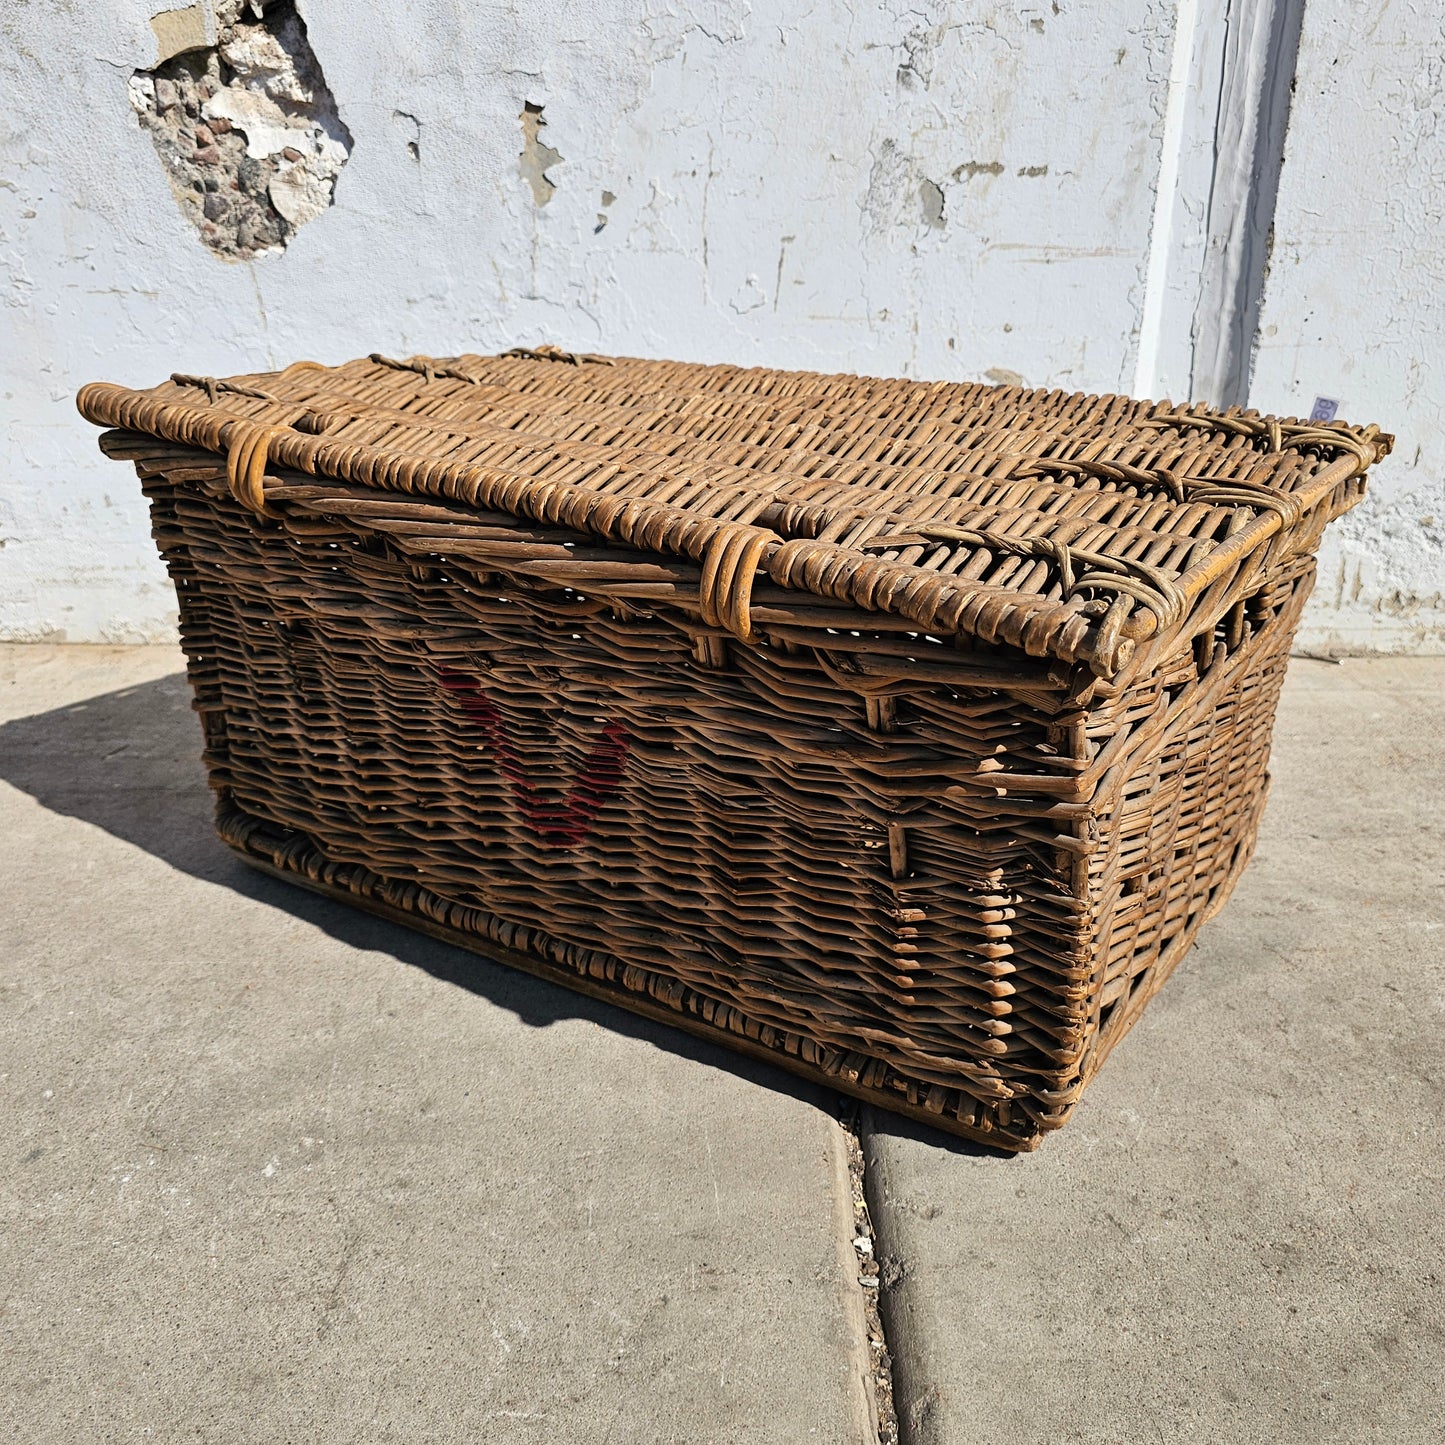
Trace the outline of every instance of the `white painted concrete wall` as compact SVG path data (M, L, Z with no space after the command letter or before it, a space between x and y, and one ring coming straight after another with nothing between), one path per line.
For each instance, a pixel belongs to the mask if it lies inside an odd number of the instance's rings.
M100 457L71 397L87 379L149 385L175 369L220 374L371 351L449 353L546 339L586 349L1060 386L1187 393L1215 166L1223 0L1180 0L1182 49L1175 46L1176 0L1130 0L1102 11L1082 0L769 0L616 0L476 6L417 0L370 7L303 5L311 38L355 144L329 212L302 229L285 253L244 264L219 261L183 220L126 98L130 72L155 60L150 0L96 0L84 9L0 7L9 36L0 50L0 391L5 411L0 473L0 636L135 639L169 636L174 608L132 475ZM1387 202L1398 246L1386 296L1339 294L1336 325L1313 272L1383 276L1364 228L1313 217L1311 157L1323 153L1337 119L1329 101L1299 108L1319 141L1290 138L1277 257L1270 279L1259 400L1294 411L1335 386L1345 415L1399 428L1434 426L1418 467L1381 468L1380 494L1414 495L1439 471L1439 400L1429 369L1441 346L1424 313L1396 322L1378 373L1362 346L1428 277L1404 251L1439 213L1441 138L1433 137L1436 185ZM1379 564L1338 609L1313 614L1313 631L1401 647L1415 641L1376 607L1382 589L1439 564L1439 535L1413 572ZM550 203L539 208L519 166L523 102L545 105L544 140L561 153ZM1410 160L1384 118L1373 126L1382 156L1334 164L1325 216L1357 200L1361 174ZM1401 44L1377 40L1379 85L1403 94L1427 59L1423 18ZM1306 40L1318 64L1348 0L1310 0ZM1398 517L1387 504L1350 531L1352 555L1368 560ZM1292 374L1308 336L1338 361ZM1177 182L1155 215L1160 171ZM1390 388L1406 357L1415 382Z
M1339 650L1440 651L1445 645L1445 14L1437 0L1308 0L1277 214L1273 255L1265 291L1251 401L1268 410L1307 411L1316 395L1337 398L1342 416L1374 419L1397 435L1396 453L1379 468L1368 499L1327 535L1309 621L1309 641Z

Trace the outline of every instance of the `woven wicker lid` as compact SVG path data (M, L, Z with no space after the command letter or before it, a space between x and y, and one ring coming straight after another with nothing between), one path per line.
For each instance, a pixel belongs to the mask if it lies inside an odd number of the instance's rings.
M783 591L832 605L806 614L814 626L835 627L864 612L909 620L931 636L974 639L1113 676L1147 651L1176 645L1215 623L1249 579L1286 554L1312 550L1323 525L1361 499L1365 471L1392 446L1380 430L1075 393L588 356L543 347L490 356L392 360L377 354L333 368L303 361L279 372L223 380L179 374L149 391L96 382L79 393L87 419L225 456L233 493L260 515L318 504L309 478L330 478L349 487L506 514L610 543L606 556L678 560L676 597L712 626L747 640L767 624L758 598Z

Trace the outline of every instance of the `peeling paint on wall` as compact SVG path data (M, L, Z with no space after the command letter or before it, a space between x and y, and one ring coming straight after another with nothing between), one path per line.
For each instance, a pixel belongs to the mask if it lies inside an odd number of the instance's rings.
M968 161L955 168L951 177L956 180L964 179L971 180L981 175L993 177L1002 174L1005 165L1000 161L995 160L990 162Z
M925 177L920 183L920 198L924 223L931 228L943 229L945 225L945 196L941 186Z
M227 260L247 259L284 248L299 227L323 213L333 202L336 179L352 149L352 136L340 117L293 0L216 0L214 35L203 7L163 12L152 20L162 58L153 69L135 71L129 89L132 106L152 140L180 209L213 252Z
M897 69L897 82L901 88L927 90L931 85L938 47L945 34L954 27L945 23L921 28L909 32L900 43L904 56Z
M862 205L868 232L880 237L899 225L915 231L920 221L928 230L942 230L946 224L946 196L941 184L921 174L918 158L906 153L893 138L884 138L876 148Z
M421 122L417 116L405 110L395 109L393 113L393 119L408 137L404 146L413 161L421 162Z
M519 156L519 168L530 188L535 206L541 207L549 203L555 190L555 182L545 173L549 168L562 162L565 157L540 139L539 132L546 124L543 105L526 102L519 118L523 136L523 146Z

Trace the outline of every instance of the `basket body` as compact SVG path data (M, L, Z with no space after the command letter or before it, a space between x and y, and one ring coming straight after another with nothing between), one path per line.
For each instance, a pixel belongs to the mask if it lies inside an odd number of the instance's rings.
M1233 887L1251 852L1264 802L1273 715L1322 527L1360 497L1363 469L1389 446L1377 433L1107 399L628 362L599 382L541 350L522 360L302 365L256 383L179 376L151 393L87 387L81 410L109 426L105 450L136 463L174 585L221 837L256 866L948 1130L1010 1150L1029 1149L1067 1117L1085 1084Z
M1270 730L1292 636L1313 570L1302 561L1251 597L1233 646L1188 647L1111 699L1079 711L1062 699L963 686L922 688L879 705L840 687L808 649L733 648L701 660L690 632L660 615L623 617L570 591L488 569L419 567L359 522L264 528L223 492L220 468L198 489L197 466L159 456L143 464L158 540L175 583L221 836L252 863L748 1051L901 1112L1009 1149L1029 1148L1067 1116L1082 1086L1228 893L1250 853L1264 800ZM1042 748L1109 765L1065 800L1053 774L1011 779L1005 796L950 785L1000 758Z

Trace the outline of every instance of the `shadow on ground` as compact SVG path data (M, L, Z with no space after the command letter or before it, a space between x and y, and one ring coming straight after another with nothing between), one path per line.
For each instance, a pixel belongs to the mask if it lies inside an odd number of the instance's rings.
M818 1086L667 1027L286 884L252 869L216 838L212 825L212 799L200 760L201 737L183 672L0 725L0 777L57 814L82 820L148 852L185 873L276 908L313 925L350 947L383 952L440 980L472 992L538 1029L567 1018L584 1019L836 1114L838 1098ZM869 1110L874 1127L968 1153L990 1153L946 1134Z

